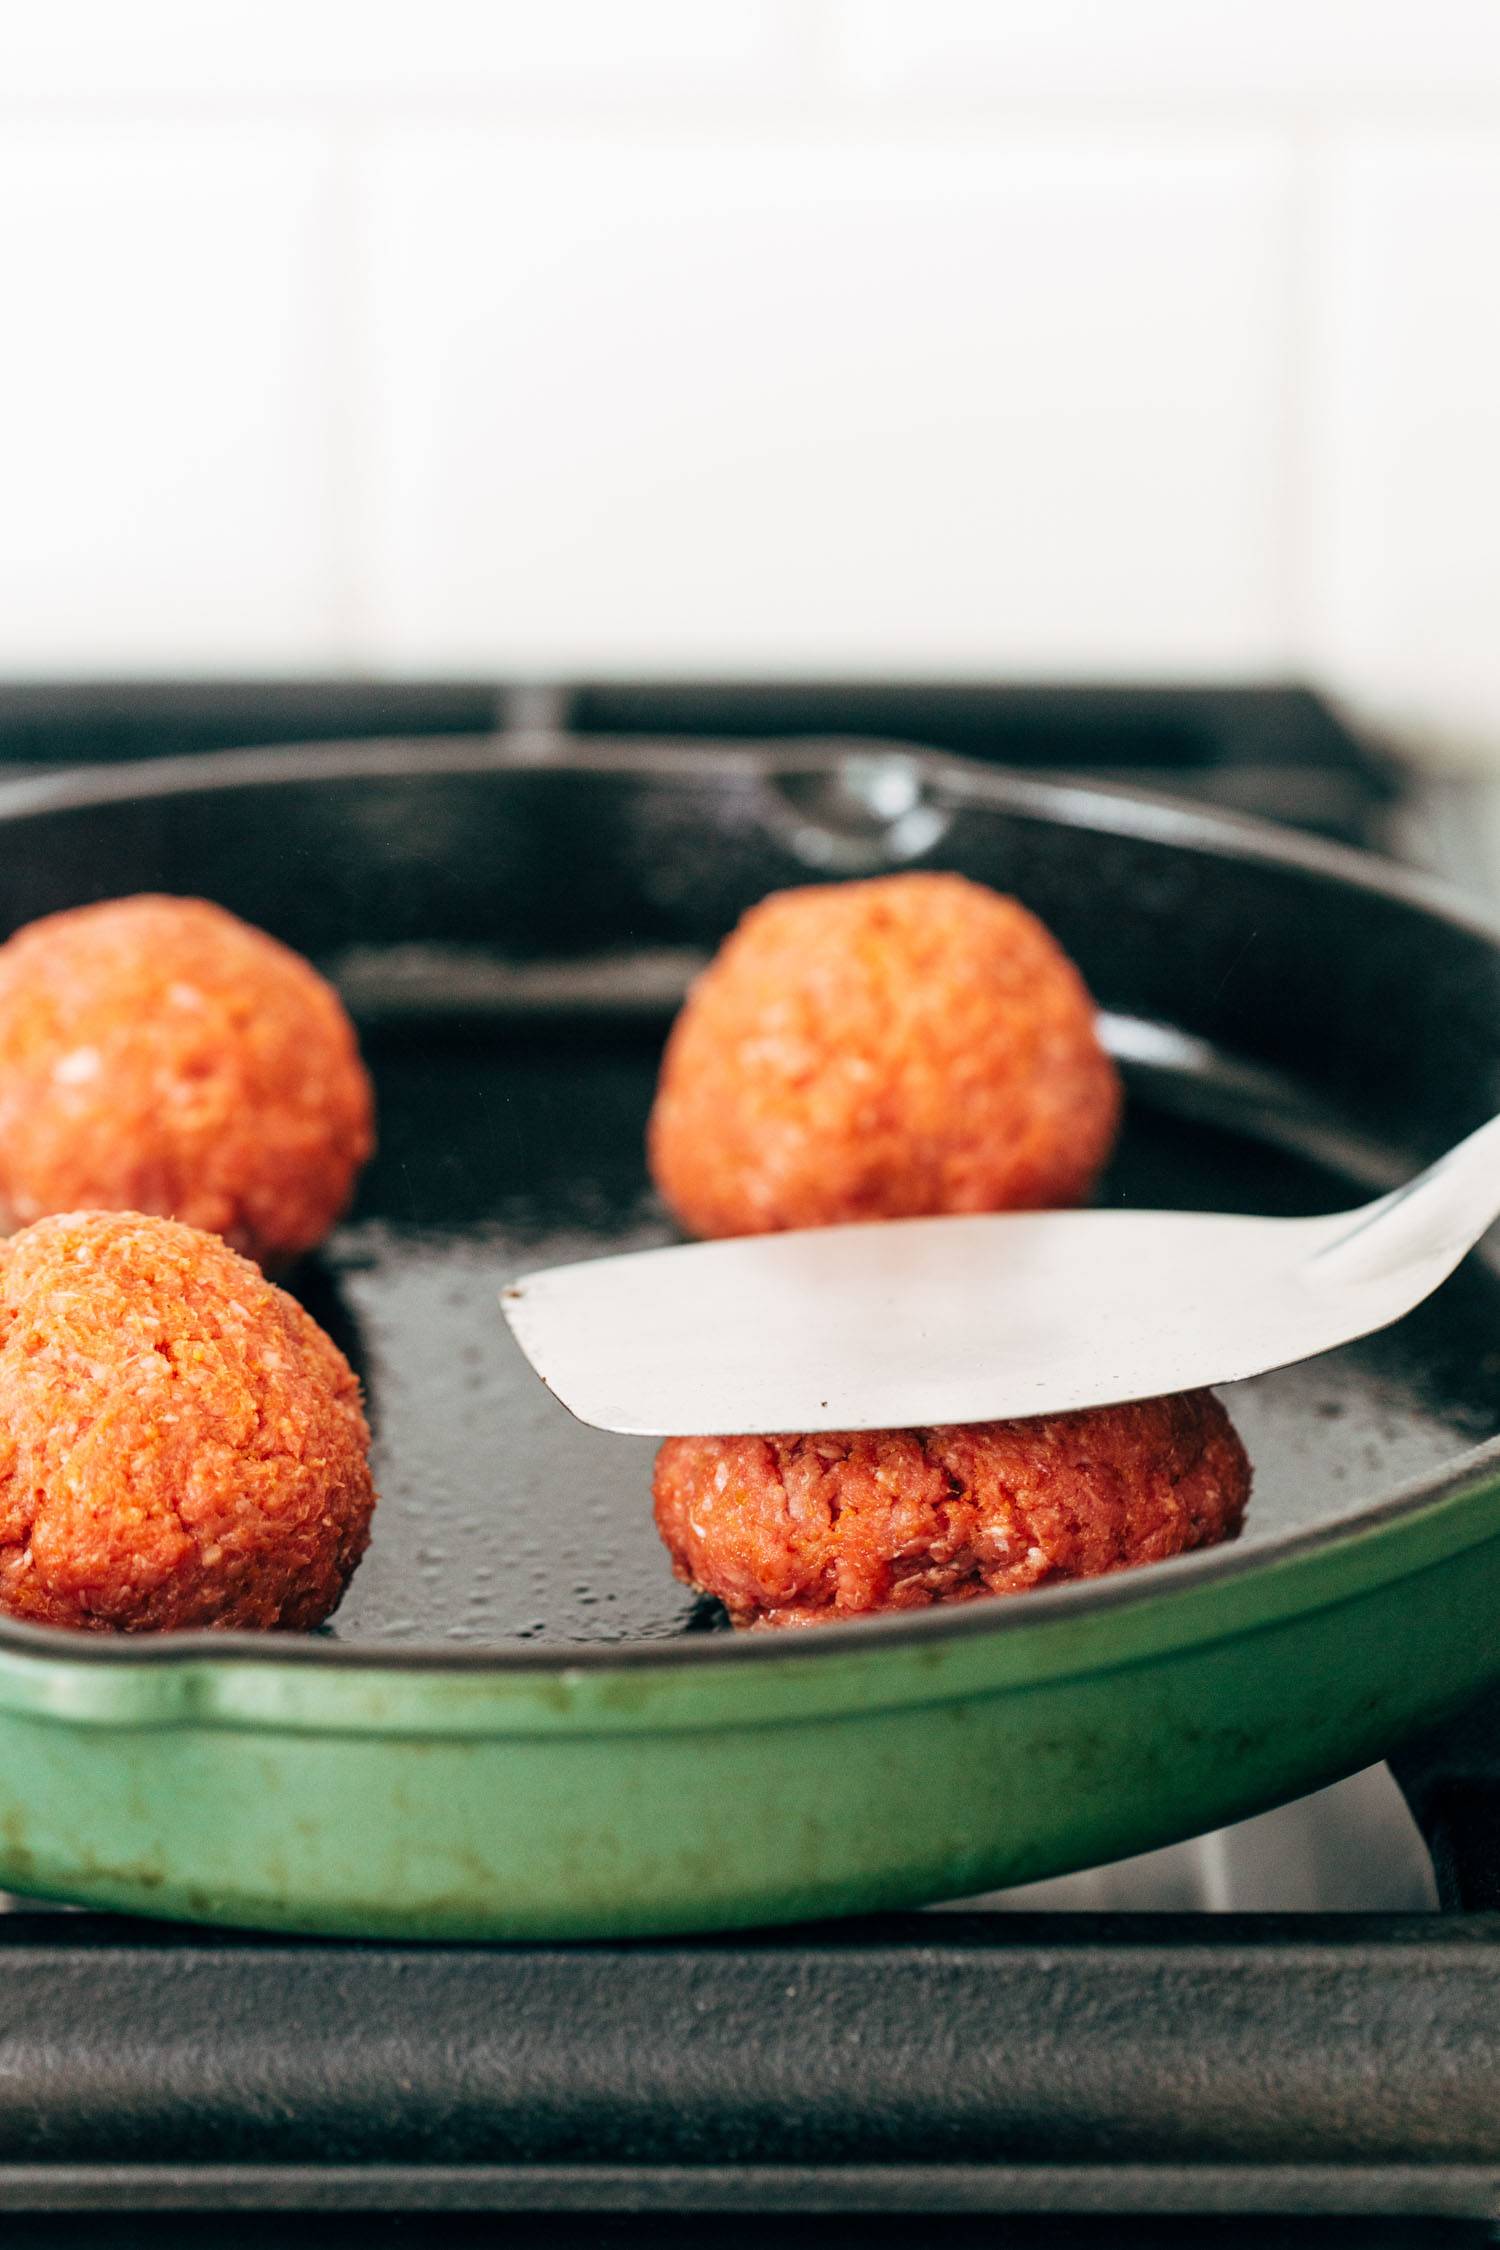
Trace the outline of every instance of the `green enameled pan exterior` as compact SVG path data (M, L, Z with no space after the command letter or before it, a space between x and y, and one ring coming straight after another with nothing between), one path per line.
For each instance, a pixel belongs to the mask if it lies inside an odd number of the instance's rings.
M135 1665L6 1650L0 1660L0 1863L7 1884L111 1908L306 1931L426 1938L583 1937L708 1929L912 1904L1097 1862L1240 1816L1357 1767L1493 1675L1500 1599L1500 1485L1490 1481L1270 1563L1173 1586L1170 1566L1146 1599L1090 1601L1091 1588L1036 1597L1039 1613L934 1638L876 1626L837 1650L757 1643L719 1663L670 1658L572 1670L542 1664L452 1671L187 1658Z

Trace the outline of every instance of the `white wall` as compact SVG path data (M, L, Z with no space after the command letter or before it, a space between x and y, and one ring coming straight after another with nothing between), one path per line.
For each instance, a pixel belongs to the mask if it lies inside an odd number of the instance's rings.
M755 671L1238 676L1303 671L1441 755L1500 753L1500 4L1470 0L510 0L55 0L0 12L0 671L9 674L240 670Z

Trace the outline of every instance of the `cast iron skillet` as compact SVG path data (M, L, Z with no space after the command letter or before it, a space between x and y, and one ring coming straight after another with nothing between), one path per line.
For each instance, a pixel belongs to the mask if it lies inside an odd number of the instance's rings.
M948 866L1017 893L1049 921L1093 985L1130 1078L1130 1119L1106 1198L1291 1212L1337 1206L1416 1167L1500 1107L1500 936L1382 864L1160 800L1026 780L871 746L700 752L538 742L360 745L119 768L0 788L0 924L144 887L209 895L310 953L338 977L360 1017L380 1096L382 1145L350 1220L297 1286L362 1366L371 1395L382 1497L373 1549L329 1635L118 1640L0 1627L0 1883L107 1906L311 1931L454 1937L677 1931L894 1905L1046 1875L1218 1824L1362 1765L1500 1673L1500 1277L1477 1256L1429 1306L1383 1338L1238 1389L1230 1401L1258 1470L1250 1523L1238 1546L1092 1584L802 1634L735 1636L672 1580L648 1517L649 1446L576 1426L524 1370L498 1318L497 1291L520 1267L668 1236L644 1173L640 1141L662 1032L693 963L770 887L902 865Z

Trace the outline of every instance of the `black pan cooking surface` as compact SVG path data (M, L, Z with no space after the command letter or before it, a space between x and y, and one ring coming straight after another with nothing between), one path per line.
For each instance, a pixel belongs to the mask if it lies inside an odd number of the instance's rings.
M496 1301L503 1282L525 1268L675 1239L646 1178L642 1143L659 1048L651 1032L507 1035L368 1042L380 1099L382 1144L353 1218L303 1283L304 1298L360 1362L371 1396L381 1500L375 1539L332 1630L342 1639L471 1641L650 1639L724 1624L721 1613L674 1582L650 1520L652 1441L610 1435L578 1425L536 1381L505 1330ZM1500 1428L1500 1281L1473 1260L1437 1299L1383 1337L1225 1391L1257 1472L1247 1541L1346 1512ZM1200 1114L1214 1087L1157 1071L1134 1085L1127 1130L1100 1197L1120 1203L1310 1213L1356 1200L1369 1182L1259 1137L1250 1095L1238 1131Z

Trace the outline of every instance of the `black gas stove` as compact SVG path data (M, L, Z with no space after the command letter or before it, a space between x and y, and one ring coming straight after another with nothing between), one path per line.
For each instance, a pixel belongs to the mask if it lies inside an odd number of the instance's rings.
M275 1941L23 1908L0 1920L0 2200L16 2241L185 2242L208 2210L220 2239L360 2241L488 2241L490 2213L527 2241L545 2212L550 2243L698 2240L706 2217L734 2243L765 2222L821 2242L996 2239L985 2214L1031 2214L1005 2241L1296 2240L1292 2215L1321 2214L1319 2242L1483 2240L1500 2212L1500 1696L1395 1763L1433 1872L1386 1776L1323 1794L1330 1804L1254 1824L1262 1861L1326 1831L1337 1843L1318 1882L1213 1884L1184 1852L1010 1899L871 1922L673 1943L465 1948ZM0 773L267 743L369 736L426 737L517 728L694 739L859 736L1175 791L1423 862L1500 900L1500 824L1485 793L1420 781L1302 690L452 682L20 685L0 690ZM1291 1898L1340 1911L1215 1913L1206 1907ZM1391 1872L1398 1843L1417 1871Z

